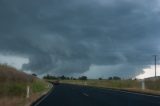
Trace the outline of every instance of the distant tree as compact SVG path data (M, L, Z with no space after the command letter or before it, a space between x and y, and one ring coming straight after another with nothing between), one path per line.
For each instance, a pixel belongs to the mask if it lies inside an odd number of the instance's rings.
M125 80L134 80L131 78L127 79Z
M78 80L87 80L87 76L82 76L78 78L80 79Z
M49 75L48 74L45 76L43 76L43 79L49 79Z
M31 75L36 77L37 75L34 73Z
M63 75L61 76L53 76L48 74L45 76L43 76L43 79L56 80L60 80L58 79L63 80L76 80L76 78L72 77L68 77Z
M67 78L63 75L61 76L60 77L61 80L65 80Z
M133 79L136 80L137 80L137 78Z
M70 80L76 80L76 78L72 77L70 77Z
M42 78L44 79L53 80L57 79L59 78L48 74Z
M97 79L102 80L101 76L100 78Z
M109 76L108 80L112 80L114 78L110 77Z
M121 78L117 76L115 76L114 75L113 80L121 80Z
M70 77L66 77L66 80L70 80Z
M78 80L75 78L73 78L73 80Z
M69 78L72 80L73 80L73 77Z

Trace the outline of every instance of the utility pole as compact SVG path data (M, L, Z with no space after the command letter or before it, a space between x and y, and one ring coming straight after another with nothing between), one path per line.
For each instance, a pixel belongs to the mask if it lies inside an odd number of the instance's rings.
M155 59L155 77L156 79L157 70L157 66L156 68L157 62L157 55L154 55Z

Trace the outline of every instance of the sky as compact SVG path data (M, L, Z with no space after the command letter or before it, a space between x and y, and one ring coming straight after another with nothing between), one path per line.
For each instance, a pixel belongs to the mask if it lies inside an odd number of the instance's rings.
M160 51L160 29L159 31L160 23L160 0L66 0L0 0L0 63L5 63L10 64L20 69L40 75L50 74L55 75L60 75L75 76L86 75L92 78L102 77L106 78L110 76L119 76L125 78L131 78L147 73L146 69L154 69L150 68L154 65L154 59L153 55L159 55ZM159 57L156 62L159 63Z

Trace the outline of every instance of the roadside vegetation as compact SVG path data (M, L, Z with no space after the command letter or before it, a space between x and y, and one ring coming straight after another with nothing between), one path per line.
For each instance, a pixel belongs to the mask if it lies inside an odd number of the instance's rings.
M54 76L47 74L49 75L44 76L43 79L50 80L87 80L87 76L80 76L79 78L71 77L63 76L65 75L59 76Z
M130 91L139 92L152 94L156 94L160 95L160 79L154 80L147 80L143 83L145 83L145 88L143 89L142 85L142 81L140 80L107 80L103 79L105 80L60 80L61 83L74 84L86 86L90 86L94 87L105 88L118 89Z
M50 76L49 77L50 80L60 80L60 83L75 84L79 85L88 86L103 88L106 88L119 89L132 91L139 92L154 94L160 94L160 79L158 76L155 80L155 78L149 78L144 81L143 80L133 79L124 79L126 80L119 78L121 77L116 76L110 77L107 79L100 78L96 79L88 79L87 76L82 76L78 78L68 77L63 76L63 79L61 75L60 77ZM44 77L44 79L47 79L47 77ZM142 83L144 82L144 87ZM51 78L53 77L53 79Z
M47 92L48 89L49 91L48 85L45 81L40 79L35 76L37 75L29 75L21 71L19 71L12 67L5 65L0 65L0 105L7 106L26 106L30 105L30 103L34 101L42 95L42 93ZM30 87L29 98L26 98L27 86L29 86Z
M140 88L141 86L140 82L139 82L135 80L105 80L107 79L101 80L95 80L91 79L89 80L61 80L61 83L68 83L72 84L85 85L98 87L111 88Z

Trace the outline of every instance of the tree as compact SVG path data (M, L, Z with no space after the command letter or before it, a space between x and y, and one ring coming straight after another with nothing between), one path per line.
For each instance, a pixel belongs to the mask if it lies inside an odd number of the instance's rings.
M66 78L63 74L60 78L60 79L65 80Z
M112 80L114 78L110 77L109 76L108 80Z
M102 80L101 76L100 78L97 79Z
M58 79L57 77L47 74L47 75L43 77L43 79L47 79L51 80Z
M76 80L76 78L72 77L70 77L70 80Z
M34 73L31 75L36 77L37 75Z
M80 79L78 80L87 80L87 76L82 76L78 78Z
M108 80L121 80L121 78L117 76L113 76L115 77L109 77Z
M114 75L113 80L121 80L121 78L117 76L115 76Z

